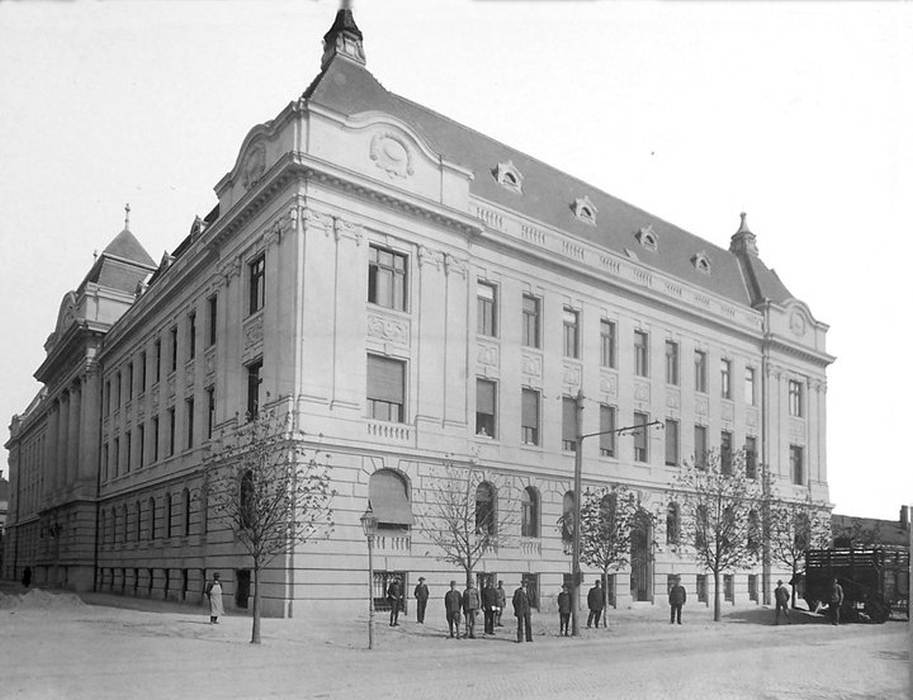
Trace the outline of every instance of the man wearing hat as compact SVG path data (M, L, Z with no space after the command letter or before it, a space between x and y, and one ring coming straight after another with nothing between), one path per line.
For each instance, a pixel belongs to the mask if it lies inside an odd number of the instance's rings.
M669 591L668 597L670 608L670 625L676 622L681 626L681 616L682 608L686 601L687 595L686 590L681 584L681 578L677 575L674 580L674 584Z
M417 622L423 625L428 598L429 596L429 591L424 577L419 577L417 586L415 587L414 596L417 601Z
M780 614L781 608L788 621L788 612L789 592L782 580L778 580L774 594L776 606L775 619L775 624L779 624Z
M456 580L450 581L450 590L446 593L444 598L446 617L450 632L450 637L460 638L459 628L462 604L462 596L456 587Z

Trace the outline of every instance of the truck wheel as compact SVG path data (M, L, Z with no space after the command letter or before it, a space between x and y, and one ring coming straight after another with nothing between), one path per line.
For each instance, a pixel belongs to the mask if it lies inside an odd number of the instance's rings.
M866 604L865 611L872 621L880 624L885 622L890 617L890 607L881 601L870 600Z

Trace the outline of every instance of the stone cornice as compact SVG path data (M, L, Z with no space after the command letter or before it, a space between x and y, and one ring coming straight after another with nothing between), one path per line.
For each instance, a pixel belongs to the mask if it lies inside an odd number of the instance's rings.
M836 360L835 356L806 347L796 345L788 342L778 336L769 333L764 336L765 345L772 350L776 350L808 362L824 367L832 363Z
M742 305L604 248L481 199L473 196L471 203L478 217L485 225L485 239L501 242L515 250L519 245L525 254L546 262L571 268L622 288L630 293L672 306L677 310L686 309L704 320L712 320L728 328L759 337L763 328L763 313L749 306Z

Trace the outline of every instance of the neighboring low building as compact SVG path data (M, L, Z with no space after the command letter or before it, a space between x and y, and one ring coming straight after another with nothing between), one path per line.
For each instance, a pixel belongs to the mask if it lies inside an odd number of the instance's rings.
M831 523L834 547L882 546L906 548L910 546L910 515L908 506L904 505L900 509L899 519L895 521L842 515L834 513L831 517Z
M216 568L236 606L247 607L250 565L236 541L209 518L201 466L216 437L271 404L291 413L303 447L331 455L337 526L329 539L300 546L263 574L264 610L289 615L293 605L353 607L363 596L367 553L359 519L370 503L383 528L376 544L375 596L382 604L387 577L400 575L408 588L423 574L437 596L456 572L436 560L417 523L447 463L472 473L476 514L512 510L518 523L481 562L477 572L514 586L523 578L537 592L557 590L571 567L566 540L557 523L574 503L575 395L585 392L584 433L660 421L666 428L583 443L583 488L622 483L636 490L644 508L664 513L655 528L643 517L631 552L635 566L609 578L612 598L620 604L662 602L669 579L678 575L697 600L709 600L708 576L692 558L666 545L678 528L678 510L668 488L686 458L701 460L709 448L749 451L749 477L758 478L763 464L785 498L826 502L826 328L759 257L756 237L743 217L726 250L385 89L366 68L361 34L349 10L340 10L325 40L320 75L273 119L250 130L230 171L215 186L219 204L156 266L127 227L103 252L82 284L65 297L37 377L46 386L24 414L13 418L9 442L13 500L5 577L31 566L37 583L197 600L205 578ZM759 566L723 576L727 601L757 601L770 587L771 571Z

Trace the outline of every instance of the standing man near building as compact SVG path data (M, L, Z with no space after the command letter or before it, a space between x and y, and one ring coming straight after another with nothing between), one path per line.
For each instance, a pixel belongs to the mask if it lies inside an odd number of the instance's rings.
M517 643L523 642L523 632L525 628L525 640L532 643L531 620L531 602L527 588L527 581L523 580L520 587L516 589L512 601L515 616L517 619Z
M482 607L484 614L485 634L494 635L494 628L495 612L498 602L498 595L496 589L493 587L490 579L486 579L481 595L482 601Z
M842 587L839 583L838 579L834 578L831 588L830 595L830 611L833 625L839 625L840 621L840 609L844 600L844 593Z
M424 577L419 577L417 586L415 587L414 596L417 601L417 622L423 625L429 593Z
M670 607L670 625L676 622L681 625L681 616L682 608L686 601L687 596L685 588L681 585L681 581L680 577L675 577L674 584L670 590L668 596Z
M210 624L219 624L218 618L224 615L224 610L222 596L222 590L219 573L213 573L213 579L206 587L205 591L209 600L210 616Z
M589 590L587 599L589 611L587 625L589 629L595 622L595 627L598 629L604 605L604 597L600 580L596 579L594 586Z
M789 617L788 612L789 592L782 580L778 580L774 594L776 606L775 620L775 624L779 624L780 615L781 609L788 620Z
M569 636L569 623L571 611L571 602L567 584L563 584L561 592L558 594L557 601L559 616L560 628L559 635Z
M481 605L479 593L471 581L467 583L467 587L463 594L463 610L466 618L465 627L466 631L464 636L471 638L475 638L474 632L476 617Z
M398 616L403 603L404 594L402 585L399 580L399 577L394 575L387 589L387 598L390 604L390 626L398 626Z
M499 580L497 590L496 588L497 598L497 608L495 612L495 626L499 627L503 626L501 620L502 614L506 605L506 593L503 587L503 581Z
M462 596L456 588L456 581L452 580L450 583L450 590L446 593L444 598L446 618L448 623L451 639L456 633L456 639L460 638L459 628L460 624L460 617L462 605Z

